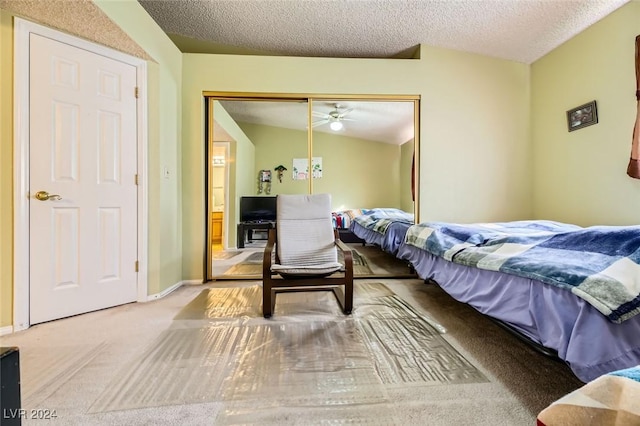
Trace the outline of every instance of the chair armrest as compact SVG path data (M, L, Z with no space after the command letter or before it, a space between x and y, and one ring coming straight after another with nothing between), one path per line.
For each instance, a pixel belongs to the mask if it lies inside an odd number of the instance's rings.
M342 241L340 239L336 239L335 242L335 243L338 248L339 249L345 253L347 252L351 253L352 251L353 250Z
M276 229L272 228L268 232L268 240L264 250L263 259L263 277L271 275L272 255L276 241Z
M352 249L348 246L342 241L338 238L336 238L335 243L338 249L342 251L343 253L345 265L345 270L351 270L352 272L353 266L353 258Z

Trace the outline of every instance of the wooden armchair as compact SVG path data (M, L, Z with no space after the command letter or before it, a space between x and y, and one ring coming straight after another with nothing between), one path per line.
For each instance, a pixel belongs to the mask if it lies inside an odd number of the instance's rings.
M350 314L353 306L353 261L351 249L339 239L338 232L333 229L331 213L331 198L329 194L316 194L312 195L277 195L276 229L269 229L269 236L263 259L263 316L270 319L274 312L277 293L288 291L332 291L345 314ZM338 261L338 249L343 252L344 265Z

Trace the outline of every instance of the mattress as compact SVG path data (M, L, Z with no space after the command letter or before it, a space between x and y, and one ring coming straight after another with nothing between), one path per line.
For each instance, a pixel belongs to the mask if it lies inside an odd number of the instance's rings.
M412 264L420 278L433 280L445 291L458 301L468 304L480 312L503 322L538 344L556 351L559 358L565 361L577 377L585 383L612 371L632 367L640 363L640 314L618 324L613 323L591 305L570 292L536 280L494 271L484 270L450 262L411 245L401 244L396 255Z

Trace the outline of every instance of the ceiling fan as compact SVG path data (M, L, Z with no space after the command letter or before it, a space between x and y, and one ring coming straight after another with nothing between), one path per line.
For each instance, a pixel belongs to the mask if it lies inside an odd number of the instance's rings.
M341 111L342 106L337 103L333 105L335 109L328 113L313 111L312 115L322 118L312 123L312 127L315 127L329 123L330 128L335 131L341 130L343 127L342 121L353 121L353 119L347 118L346 115L350 113L354 108L344 109Z

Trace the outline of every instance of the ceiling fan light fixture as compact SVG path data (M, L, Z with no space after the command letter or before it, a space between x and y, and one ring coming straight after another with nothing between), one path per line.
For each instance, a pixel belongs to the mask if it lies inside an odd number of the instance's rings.
M335 131L338 131L342 129L343 128L343 124L339 121L332 121L330 124L330 128Z

